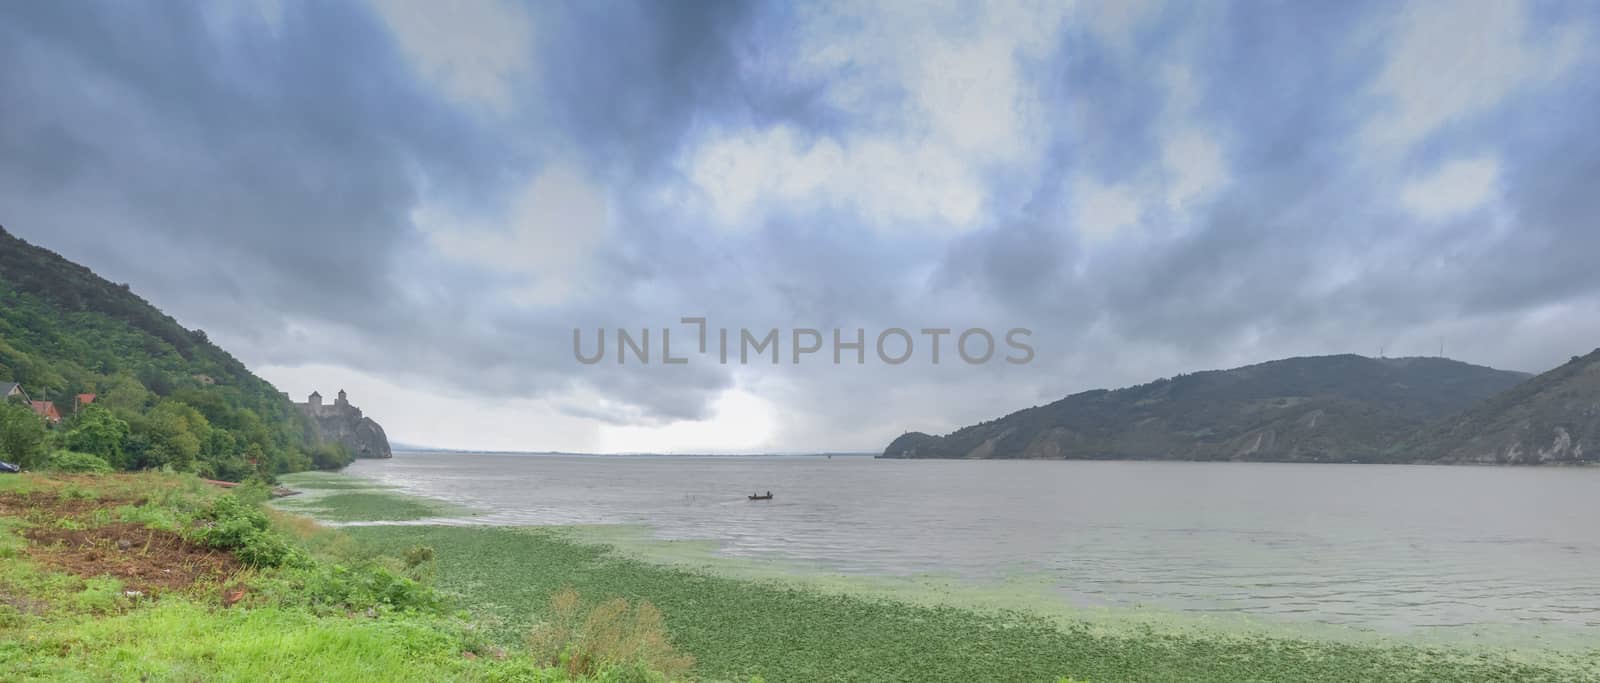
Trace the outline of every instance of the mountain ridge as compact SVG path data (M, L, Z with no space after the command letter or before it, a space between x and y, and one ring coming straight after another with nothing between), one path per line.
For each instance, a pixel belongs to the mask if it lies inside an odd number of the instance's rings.
M1433 421L1443 419L1527 380L1529 374L1484 367L1438 357L1379 358L1342 354L1286 358L1229 369L1188 373L1120 389L1097 389L1070 395L1055 402L1018 411L940 436L911 431L892 441L879 458L1161 459L1308 462L1391 462L1400 457L1392 447Z
M1532 378L1451 417L1435 423L1400 445L1398 450L1418 455L1429 461L1454 464L1576 464L1600 461L1600 347L1584 356L1574 356L1566 363Z

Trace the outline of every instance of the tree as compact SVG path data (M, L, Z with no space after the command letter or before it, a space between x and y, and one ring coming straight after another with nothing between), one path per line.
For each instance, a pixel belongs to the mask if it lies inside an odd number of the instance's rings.
M150 398L150 392L133 375L122 374L115 377L104 389L94 405L101 405L121 413L137 413L143 411Z
M46 423L29 408L12 403L0 403L0 452L6 459L26 468L34 467L42 463L44 452L42 447L46 434Z
M202 445L209 437L211 429L204 416L190 406L174 401L162 401L149 414L147 424L149 443L142 465L148 467L170 466L178 471L194 471L197 457L201 454Z
M312 463L317 469L326 470L337 470L343 468L354 459L348 447L339 443L317 445L311 452Z
M127 422L116 417L109 411L97 405L90 405L82 410L74 420L72 428L66 433L64 441L68 449L98 456L119 469L127 466L124 447L130 434L130 427Z

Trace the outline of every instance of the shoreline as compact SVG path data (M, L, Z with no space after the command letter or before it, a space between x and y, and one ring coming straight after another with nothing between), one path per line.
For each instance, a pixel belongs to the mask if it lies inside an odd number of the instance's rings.
M1414 680L1425 672L1457 670L1460 680L1600 680L1600 650L1560 647L1527 647L1381 633L1328 625L1281 625L1248 618L1214 618L1109 608L1042 609L1022 584L985 591L947 580L912 581L790 573L770 563L713 557L710 542L654 541L643 526L542 527L482 525L469 518L374 519L342 523L341 531L384 552L397 552L412 544L426 544L438 553L440 588L458 595L475 613L482 610L504 638L529 624L543 597L563 582L575 582L584 594L609 592L647 599L663 609L671 632L692 631L686 650L710 667L707 677L761 675L771 680L807 680L784 675L806 664L759 647L750 669L728 668L741 657L721 644L745 631L781 630L781 618L761 614L761 604L773 604L826 621L845 616L878 624L876 633L855 634L853 642L881 640L866 648L888 658L961 646L906 626L928 620L946 625L950 633L1005 633L995 649L1027 642L1028 649L1007 656L1022 681L1067 675L1092 680L1233 680L1245 673L1218 664L1235 660L1281 669L1279 676L1299 680ZM951 660L939 665L956 669L918 670L924 680L962 680L939 672L980 675ZM743 596L747 604L707 607L706 602L728 602L707 594L704 586L717 585L718 593ZM1144 662L1137 670L1113 671L1101 665L1130 659ZM847 655L823 645L813 655L838 661ZM387 488L382 495L415 498L413 494ZM1061 669L1029 669L1021 660ZM1168 658L1176 651L1191 652L1181 659Z

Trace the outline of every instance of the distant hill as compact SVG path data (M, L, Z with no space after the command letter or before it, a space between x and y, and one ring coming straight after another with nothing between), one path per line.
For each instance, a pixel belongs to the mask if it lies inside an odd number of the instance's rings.
M1524 381L1529 375L1438 358L1371 358L1354 355L1289 358L1228 370L1198 372L1122 389L1089 391L940 436L912 432L893 440L880 458L1173 459L1316 462L1387 461L1405 458L1393 448L1429 423L1450 416Z
M1539 375L1427 429L1400 447L1401 451L1427 460L1450 463L1516 464L1600 463L1600 348L1584 356L1575 356L1566 364Z
M348 453L315 444L307 419L282 394L196 330L188 330L135 294L50 251L21 240L0 228L0 385L18 382L31 400L51 402L63 418L39 449L93 450L116 467L131 469L167 466L220 478L238 478L256 471L284 472L315 467L339 467L349 461ZM88 416L78 419L80 394L95 394ZM78 423L94 421L93 430Z

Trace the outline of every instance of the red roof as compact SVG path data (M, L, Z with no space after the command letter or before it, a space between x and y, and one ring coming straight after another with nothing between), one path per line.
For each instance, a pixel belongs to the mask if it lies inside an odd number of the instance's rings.
M96 400L97 395L93 393L83 393L76 396L76 401L79 406L92 404Z
M59 422L61 417L55 406L52 402L44 401L31 401L31 407L34 412L46 420L52 422Z

